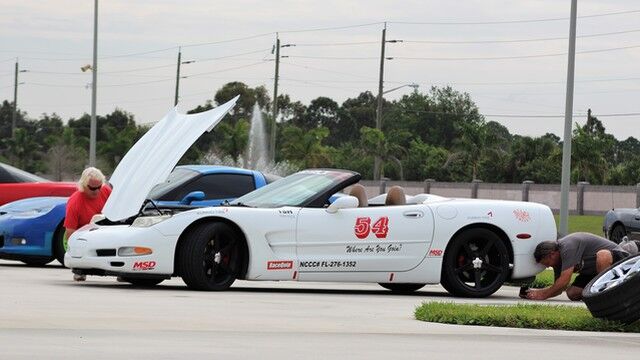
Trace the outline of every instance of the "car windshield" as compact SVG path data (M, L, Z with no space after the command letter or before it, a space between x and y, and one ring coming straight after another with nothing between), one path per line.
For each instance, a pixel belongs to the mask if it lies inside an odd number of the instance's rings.
M326 170L305 170L279 180L245 195L230 203L233 205L240 205L263 208L273 208L285 206L301 206L321 194L339 185L355 175L351 172Z
M49 180L42 178L38 176L14 167L6 164L0 163L0 183L5 183L38 182L49 182Z
M180 186L197 176L199 173L195 171L187 169L181 168L176 168L169 176L165 182L156 185L150 192L147 198L152 199L158 199L167 193Z

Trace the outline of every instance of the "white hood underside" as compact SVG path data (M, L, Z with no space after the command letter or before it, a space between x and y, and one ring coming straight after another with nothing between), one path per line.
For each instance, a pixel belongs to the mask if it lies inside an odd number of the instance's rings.
M110 178L110 182L113 186L113 191L105 205L102 212L110 221L118 221L136 215L153 186L165 180L179 160L197 139L206 131L211 131L219 122L234 106L239 96L222 105L206 112L190 115L177 113L177 108L173 109L159 122L150 129L141 139L137 141L120 162Z

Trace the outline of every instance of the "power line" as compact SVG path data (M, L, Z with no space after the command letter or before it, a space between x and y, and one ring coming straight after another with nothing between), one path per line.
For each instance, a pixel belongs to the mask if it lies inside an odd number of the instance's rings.
M263 49L246 52L235 54L217 57L200 59L196 59L193 61L198 62L203 62L217 60L229 58L234 58L234 57L246 55L260 53L271 50L271 48L265 48L267 49Z
M345 75L358 78L367 79L375 81L377 81L377 79L373 78L373 77L360 75L346 72L343 72L326 69L315 67L304 65L295 64L290 62L282 61L280 62L291 66L319 71L341 75Z
M228 68L227 68L209 72L198 73L185 76L185 78L197 77L198 76L211 74L229 71L245 68L254 66L266 63L268 61L263 61L255 63L234 67Z
M375 22L373 23L369 23L353 25L341 26L335 27L317 28L311 29L293 30L289 30L277 31L277 33L293 33L310 32L323 31L340 30L361 27L365 27L375 25L380 25L385 23L383 22Z
M288 58L314 59L333 60L379 60L379 57L335 57L327 56L329 57L321 56L307 56L289 55Z
M404 43L417 43L440 44L480 44L503 43L512 43L535 42L550 41L563 40L567 40L567 37L549 37L545 38L517 39L489 40L467 41L449 41L427 40L403 40ZM604 33L589 34L577 36L577 38L587 38L607 36L617 35L631 33L640 32L640 29L631 29L633 30L628 30Z
M491 57L391 57L386 59L391 60L416 60L439 61L464 61L487 60L509 60L514 59L537 58L562 56L567 55L567 52L561 53L536 54L528 55L505 56ZM576 51L576 54L582 54L597 53L613 51L626 50L636 48L640 48L640 45L635 45L631 46L600 49Z
M237 38L226 40L215 41L213 42L197 43L191 44L181 45L182 48L195 47L203 46L220 44L225 43L241 41L267 36L271 36L275 34L274 32L268 32L270 33L265 33L253 35L245 37Z
M379 44L379 41L366 41L362 42L353 42L331 43L296 43L295 46L298 47L313 47L334 46L343 46L360 45Z
M386 22L392 24L417 25L488 25L505 24L528 23L563 21L569 20L569 17L561 17L557 18L528 19L514 20L503 20L495 21L473 22L413 22L391 21ZM577 16L581 19L601 17L618 15L635 13L639 13L640 10L631 10L625 11L596 14L593 15Z

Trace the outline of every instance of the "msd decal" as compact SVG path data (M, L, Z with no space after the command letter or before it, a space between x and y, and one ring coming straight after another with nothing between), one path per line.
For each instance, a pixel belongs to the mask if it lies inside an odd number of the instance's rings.
M133 266L133 270L142 270L140 271L152 270L154 269L156 265L156 261L138 261L140 262L135 262Z
M288 270L293 268L293 261L281 260L277 261L268 261L267 264L267 270Z
M442 256L443 252L443 250L437 249L433 249L429 251L429 256L433 256L438 257Z

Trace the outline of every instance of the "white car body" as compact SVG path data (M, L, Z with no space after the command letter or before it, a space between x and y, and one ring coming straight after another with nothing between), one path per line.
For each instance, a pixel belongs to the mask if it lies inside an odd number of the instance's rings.
M334 282L374 282L394 290L406 290L405 285L414 290L424 284L438 284L447 276L445 287L455 294L463 296L488 296L499 288L505 280L530 278L544 268L534 262L532 253L539 242L557 238L555 222L549 207L537 203L488 200L450 199L432 195L422 194L414 197L408 196L406 205L358 207L358 200L351 196L340 197L329 206L308 205L263 207L228 206L201 208L165 215L140 216L123 224L107 225L90 224L76 231L69 240L69 249L65 257L65 265L80 274L125 276L131 278L163 279L181 275L190 287L206 290L222 290L231 285L198 285L185 270L197 272L199 268L206 265L212 274L233 257L233 278L253 280L329 281ZM361 175L348 171L320 169L304 171L293 176L303 177L325 176L338 178L330 189L324 189L321 197L327 200L330 195L357 182ZM238 240L232 251L214 247L224 243L215 234L206 235L207 224L225 224L224 229L232 229ZM210 265L202 264L195 238L210 236ZM447 266L453 267L450 274L461 273L461 283L452 287L453 275L443 275ZM286 177L253 192L238 200L259 192L266 194ZM133 254L131 249L150 249L151 253ZM194 257L179 255L180 251L193 251ZM485 240L487 232L492 240ZM132 208L139 208L141 204L137 203Z

